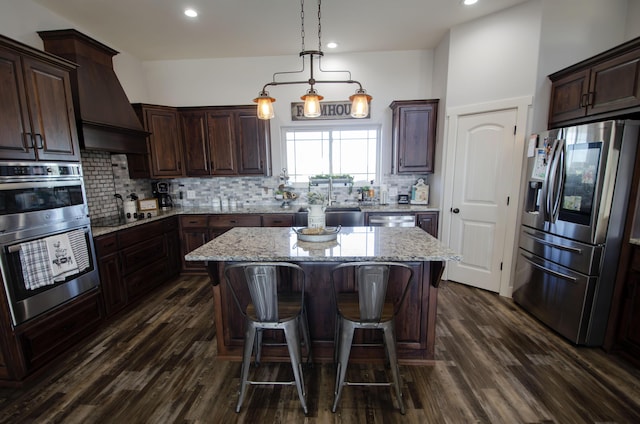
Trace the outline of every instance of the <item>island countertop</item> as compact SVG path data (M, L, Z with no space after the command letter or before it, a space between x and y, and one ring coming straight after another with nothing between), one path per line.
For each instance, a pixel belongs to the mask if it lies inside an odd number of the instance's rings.
M298 241L296 232L292 228L284 227L236 227L219 236L184 256L187 261L272 261L337 262L369 260L374 261L395 261L406 262L417 261L421 262L459 260L461 256L418 227L342 227L335 241L325 242L312 242Z

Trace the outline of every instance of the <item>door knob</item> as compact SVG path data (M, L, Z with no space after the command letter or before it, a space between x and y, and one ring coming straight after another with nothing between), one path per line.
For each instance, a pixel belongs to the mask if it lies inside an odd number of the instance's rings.
M452 208L451 211L452 212L455 214L457 214L461 211L457 208Z

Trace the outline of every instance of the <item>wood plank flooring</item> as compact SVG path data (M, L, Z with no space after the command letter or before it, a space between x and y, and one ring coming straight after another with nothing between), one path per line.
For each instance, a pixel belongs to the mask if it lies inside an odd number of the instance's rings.
M395 397L388 387L345 387L338 413L331 413L334 377L332 364L318 364L305 370L309 415L304 417L294 386L250 386L241 414L235 414L240 363L217 360L210 287L205 277L182 277L152 294L142 305L123 315L75 348L30 386L22 389L0 389L0 423L281 423L640 423L640 371L598 349L573 347L523 312L509 299L455 283L443 282L440 290L435 362L426 366L400 366L404 382L403 391L407 413L403 417L397 409ZM350 367L351 378L381 380L387 378L380 366L358 365ZM266 364L257 370L259 376L290 378L289 364Z

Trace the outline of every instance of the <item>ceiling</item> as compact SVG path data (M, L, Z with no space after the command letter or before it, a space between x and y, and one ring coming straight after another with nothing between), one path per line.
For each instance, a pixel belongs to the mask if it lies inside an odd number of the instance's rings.
M74 28L117 50L124 50L142 60L157 60L268 56L296 54L301 51L301 6L298 0L32 0L74 23ZM462 0L324 0L321 8L322 50L327 51L324 45L331 40L340 44L333 52L339 53L426 49L433 49L451 27L521 3L528 0L479 0L474 6L462 6ZM318 50L317 25L317 3L313 0L305 0L305 50ZM198 10L200 16L188 19L182 12L187 6Z

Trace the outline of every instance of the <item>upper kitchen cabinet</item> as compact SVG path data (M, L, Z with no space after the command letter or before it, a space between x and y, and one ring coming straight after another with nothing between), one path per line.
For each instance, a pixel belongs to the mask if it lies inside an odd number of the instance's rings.
M184 175L182 152L182 139L179 122L179 117L177 109L172 107L143 104L134 104L133 106L135 111L143 125L145 130L151 133L148 138L148 156L150 177L155 178L160 178L179 177Z
M548 128L554 128L598 120L640 111L640 37L605 52L550 75L552 85Z
M69 73L76 68L74 64L4 37L0 35L0 159L17 160L79 161L79 145L73 106Z
M434 172L434 162L438 100L428 100L395 101L391 103L392 115L393 158L392 173L403 174L421 174Z
M270 129L269 122L258 119L255 112L255 106L218 106L214 107L181 109L182 126L186 161L186 175L194 176L270 175L271 171L270 158Z

